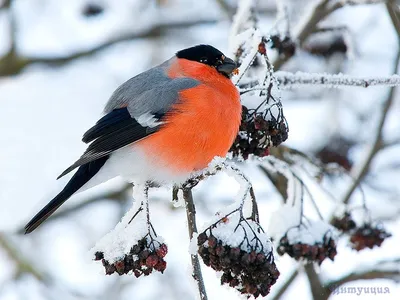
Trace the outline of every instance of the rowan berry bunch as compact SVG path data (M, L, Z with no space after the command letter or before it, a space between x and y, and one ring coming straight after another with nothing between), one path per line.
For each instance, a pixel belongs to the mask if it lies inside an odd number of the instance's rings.
M205 264L217 271L222 271L221 284L225 284L236 289L242 294L255 297L262 296L266 296L269 292L271 287L276 281L279 276L279 272L276 267L272 251L272 245L268 238L263 231L259 224L252 220L245 219L241 216L239 221L226 217L214 224L198 235L197 242L198 248L198 252Z
M365 222L361 227L357 226L349 212L345 212L342 217L335 217L332 221L332 225L340 230L345 233L350 235L350 243L351 247L357 251L360 251L366 248L372 249L374 246L380 247L384 240L392 236L382 226L373 224L369 221Z
M312 244L310 243L297 241L297 239L294 239L287 233L280 239L279 244L277 251L279 255L283 255L286 253L291 257L297 260L303 259L309 262L318 262L320 265L327 257L333 261L337 253L336 244L335 238L329 230L323 236L321 241L317 241ZM307 229L300 229L300 226L292 229L301 231ZM300 231L297 233L301 235Z
M376 246L380 247L385 239L391 237L391 234L386 231L382 226L375 226L371 224L366 223L361 227L356 228L352 233L350 237L350 242L352 248L358 251L368 248L371 249Z
M292 39L288 36L272 35L270 38L271 44L270 48L272 49L276 49L280 55L284 56L288 58L292 57L295 54L296 50L296 45Z
M351 214L349 212L345 212L343 216L341 217L334 217L332 221L332 225L342 232L349 232L356 228L356 226L357 226L355 222L352 218Z
M239 133L230 149L234 157L242 157L246 160L252 153L254 156L263 157L269 154L269 147L274 146L278 146L288 138L288 125L286 120L280 111L277 116L273 115L271 108L277 108L278 112L281 107L277 104L266 111L259 111L242 106L242 121L239 129Z
M141 275L148 276L154 271L164 272L166 268L166 262L164 259L168 251L166 244L159 241L154 238L149 234L148 234L131 247L130 252L119 259L115 261L111 262L105 259L103 252L95 252L95 260L101 260L107 276L117 272L120 275L126 274L132 271L136 277L140 277Z

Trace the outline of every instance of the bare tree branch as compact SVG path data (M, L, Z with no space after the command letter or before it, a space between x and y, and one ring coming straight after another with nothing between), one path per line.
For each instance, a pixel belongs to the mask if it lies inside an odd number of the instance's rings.
M8 9L9 8L11 4L11 0L4 0L2 4L0 6L0 10L4 9Z
M81 202L77 203L76 205L65 208L55 212L47 221L46 224L51 222L67 216L73 213L93 204L104 200L109 201L121 202L125 199L125 195L127 191L131 189L131 184L125 184L120 190L107 192L107 193L96 195L89 197ZM17 234L24 234L25 230L24 228L21 228L16 231Z
M271 300L277 300L281 299L281 298L297 277L299 274L300 268L296 268L291 274L286 281L280 288L278 291Z
M327 299L329 295L327 295L326 290L323 286L319 277L315 270L314 265L310 263L309 263L304 266L304 267L309 283L312 295L314 300L325 300Z
M343 277L324 283L325 289L325 295L327 296L324 300L328 299L330 294L336 289L341 286L350 282L361 280L384 279L389 279L398 282L400 275L400 270L399 266L400 262L400 258L389 261L383 261L377 263L369 269L362 271L354 271L343 276ZM380 269L380 266L384 265L389 263L393 265L391 268L387 267Z
M93 55L113 45L118 43L135 39L153 36L160 36L166 31L171 29L192 27L202 24L209 24L214 23L218 20L212 19L199 19L195 20L191 19L187 19L163 24L157 24L151 28L139 33L126 33L112 37L108 40L98 45L91 49L81 51L67 55L63 57L24 57L19 55L12 49L2 58L0 58L0 77L19 74L26 67L33 64L44 64L57 66L61 66L71 61Z
M388 113L394 101L394 97L396 89L394 86L390 90L388 95L382 106L381 114L378 123L373 140L371 141L371 145L367 154L363 160L359 164L354 166L351 171L351 177L354 178L354 182L350 185L344 194L342 202L346 204L348 203L354 191L367 173L372 162L377 153L382 149L383 141L383 130ZM397 71L400 60L400 35L399 38L399 47L396 58L394 64L394 73L398 72Z
M398 37L400 37L400 10L398 4L396 4L394 0L388 0L386 4L386 7L389 15L392 21L394 27L397 33Z
M371 4L382 3L386 0L358 0L338 1L334 2L334 4L332 0L321 0L317 3L316 3L309 14L305 14L306 18L300 22L297 28L293 32L292 40L296 40L301 47L308 37L317 30L317 27L319 23L336 10L341 8L346 5L350 5ZM279 56L273 63L275 70L279 70L289 59L291 57L285 56Z
M16 272L15 277L17 278L24 274L30 274L38 280L42 282L46 282L45 274L41 272L19 252L4 234L0 233L0 247L3 248L9 257L16 265Z
M189 234L190 239L194 238L193 237L194 233L197 233L196 216L196 212L192 194L191 188L183 188L183 196L186 203L186 208L188 224ZM201 270L199 259L197 254L191 254L191 258L193 269L193 277L197 283L198 288L200 297L201 300L206 300L208 299Z

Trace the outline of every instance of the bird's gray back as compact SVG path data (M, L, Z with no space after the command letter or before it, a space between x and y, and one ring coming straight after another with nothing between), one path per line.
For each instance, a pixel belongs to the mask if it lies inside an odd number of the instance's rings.
M197 80L185 77L173 78L168 77L167 72L170 65L177 58L173 58L160 65L148 70L130 79L117 88L110 98L104 110L106 114L117 108L127 106L128 110L132 117L137 118L144 114L149 113L153 114L158 113L162 114L167 112L171 106L178 101L178 93L182 90L197 86L199 83Z

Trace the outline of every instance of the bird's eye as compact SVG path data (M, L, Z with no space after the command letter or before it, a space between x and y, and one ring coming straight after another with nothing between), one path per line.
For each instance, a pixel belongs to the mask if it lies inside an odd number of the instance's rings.
M203 58L200 58L199 62L200 60L200 63L207 63L208 61L206 57L201 57Z

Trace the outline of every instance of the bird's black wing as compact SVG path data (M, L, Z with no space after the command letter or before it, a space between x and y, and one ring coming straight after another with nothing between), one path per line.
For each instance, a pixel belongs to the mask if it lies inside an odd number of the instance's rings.
M108 155L112 152L123 147L140 140L150 135L158 130L160 126L150 127L142 125L129 114L127 107L116 109L104 116L91 128L83 136L82 140L87 143L92 142L82 156L72 165L63 172L58 178L60 178L78 167ZM164 116L161 114L154 114L154 120L160 120Z

